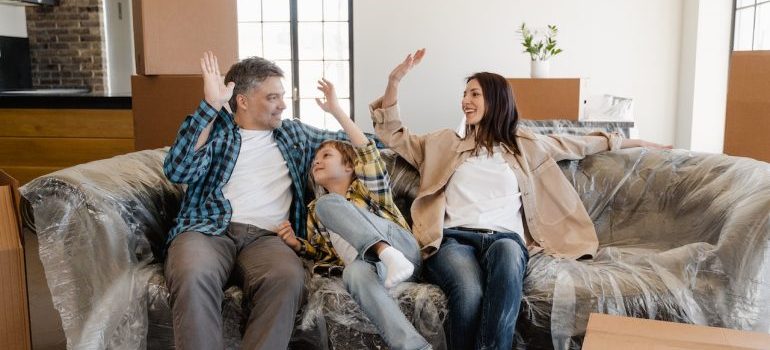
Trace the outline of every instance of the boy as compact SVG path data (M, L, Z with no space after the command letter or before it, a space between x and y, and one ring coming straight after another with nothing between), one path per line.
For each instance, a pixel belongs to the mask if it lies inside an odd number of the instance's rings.
M320 144L312 164L311 175L316 184L321 186L329 193L310 203L307 223L308 240L297 239L287 221L278 229L278 236L299 255L312 259L318 264L333 266L344 265L343 280L348 290L380 332L386 343L393 349L430 349L431 347L400 311L397 303L388 295L387 290L415 275L421 262L418 245L411 233L408 225L393 201L385 166L375 146L339 106L333 84L322 78L318 88L324 93L326 102L316 99L320 107L335 117L348 135L354 147L344 142L328 141Z

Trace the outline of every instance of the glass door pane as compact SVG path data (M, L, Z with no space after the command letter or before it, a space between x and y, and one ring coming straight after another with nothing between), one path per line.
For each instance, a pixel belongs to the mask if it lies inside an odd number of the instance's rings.
M756 17L754 29L754 41L753 50L770 50L770 2L766 2L756 7Z
M734 45L733 50L737 51L748 50L752 50L752 34L754 22L754 7L748 7L750 8L741 9L736 11L734 33Z

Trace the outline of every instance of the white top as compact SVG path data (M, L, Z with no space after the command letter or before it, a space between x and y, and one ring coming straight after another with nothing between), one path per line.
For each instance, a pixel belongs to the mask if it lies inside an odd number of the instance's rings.
M232 222L250 224L268 230L274 231L282 221L287 220L292 199L291 187L292 183L286 162L281 153L271 131L239 129L242 141L235 167L230 178L223 189L224 196L230 203L233 210Z
M520 235L523 242L527 242L524 236L523 222L521 212L521 194L515 174L502 156L500 146L495 146L491 158L485 148L480 149L478 156L472 156L466 159L457 169L448 182L446 190L446 209L444 221L444 228L459 227L486 229L505 232L514 232Z

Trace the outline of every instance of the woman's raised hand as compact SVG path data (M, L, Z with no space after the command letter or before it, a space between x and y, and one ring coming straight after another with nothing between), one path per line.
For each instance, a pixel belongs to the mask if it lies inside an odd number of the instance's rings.
M412 68L420 63L425 54L425 48L422 48L413 53L411 53L397 66L392 71L389 76L389 82L394 83L398 83Z
M393 70L390 74L386 88L381 101L381 105L386 108L392 106L397 102L398 94L398 86L401 79L415 66L421 62L425 54L425 48L418 50L412 54L410 54L397 66Z
M230 111L228 102L232 96L235 83L231 82L226 85L224 83L224 76L222 76L219 69L217 57L210 51L206 51L201 59L201 68L204 85L204 98L208 104L212 106L214 109L219 110L224 106Z

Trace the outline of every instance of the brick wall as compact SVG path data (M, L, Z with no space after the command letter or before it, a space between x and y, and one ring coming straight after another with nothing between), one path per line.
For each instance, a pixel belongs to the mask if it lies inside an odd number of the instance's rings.
M102 92L105 88L105 67L103 17L102 19L103 5L102 0L61 0L59 6L30 7L26 8L27 25L30 47L33 88L87 88L95 92Z

